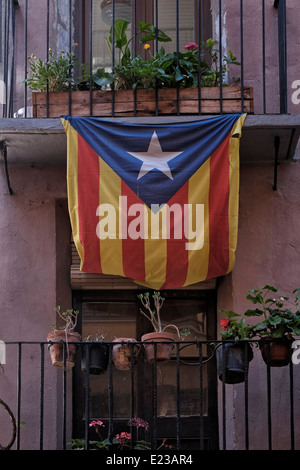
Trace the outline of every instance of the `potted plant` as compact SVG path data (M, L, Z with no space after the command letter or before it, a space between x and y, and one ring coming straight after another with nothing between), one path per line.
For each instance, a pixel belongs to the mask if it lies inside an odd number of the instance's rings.
M84 339L85 344L82 345L82 349L81 366L83 372L87 371L87 362L89 366L89 373L93 375L99 375L105 372L108 366L109 352L108 345L103 342L106 336L101 333L97 333L94 340L91 335Z
M113 343L115 343L112 348L112 359L115 367L120 370L128 370L131 368L131 364L135 362L137 356L140 350L140 346L134 338L130 338L118 337L113 340Z
M262 317L261 321L255 325L255 331L256 335L259 339L259 344L264 362L274 367L284 366L290 363L291 355L291 346L295 336L300 336L300 310L299 308L300 288L294 289L292 293L295 297L294 302L291 301L289 296L284 296L274 297L274 294L278 292L277 288L266 284L261 290L255 289L249 291L247 298L255 305L255 309L250 309L245 312L245 315L251 317Z
M144 334L141 338L142 343L143 341L148 362L152 363L156 360L158 362L166 362L170 359L176 338L174 334L166 331L167 328L172 328L176 330L178 341L189 334L189 329L185 329L180 332L176 325L170 324L163 326L160 313L163 304L165 299L159 294L161 293L155 290L152 296L154 305L154 308L152 308L149 291L143 294L139 294L138 296L145 310L140 309L141 314L145 316L149 320L155 332Z
M222 309L221 311L227 318L221 320L221 326L223 330L220 335L223 341L216 346L217 369L219 379L224 382L230 384L234 384L244 382L248 371L249 363L253 358L252 343L248 342L254 337L254 326L247 325L244 316L238 314L232 311Z
M29 57L29 67L31 71L31 77L24 80L32 90L33 117L45 117L47 111L49 117L56 117L70 113L69 101L71 97L71 115L89 116L92 108L93 116L111 116L113 108L114 116L140 116L155 115L158 107L158 114L177 114L179 97L180 114L198 114L201 107L201 114L219 113L222 105L222 111L226 113L241 112L241 99L243 99L244 112L253 113L253 97L252 88L243 86L243 96L235 78L230 86L226 81L229 66L240 64L231 50L220 59L218 43L211 38L199 44L190 43L185 46L184 52L178 51L167 54L162 46L156 53L151 53L151 41L167 42L172 40L165 33L148 23L138 22L136 36L140 36L140 45L147 57L145 59L142 53L131 54L130 45L134 37L127 34L128 20L118 19L106 40L107 46L116 59L111 73L101 68L91 73L89 63L80 64L82 75L75 80L74 69L78 62L74 53L65 54L62 50L58 57L54 57L51 50L50 59L43 61L33 56ZM59 81L57 75L62 76Z
M47 336L47 341L50 343L48 347L52 363L54 366L62 368L66 365L66 369L71 369L75 364L77 350L77 346L75 343L81 341L81 335L74 331L77 324L78 311L71 309L61 312L60 306L56 306L56 310L59 316L65 323L65 325L59 328L53 324L53 330Z

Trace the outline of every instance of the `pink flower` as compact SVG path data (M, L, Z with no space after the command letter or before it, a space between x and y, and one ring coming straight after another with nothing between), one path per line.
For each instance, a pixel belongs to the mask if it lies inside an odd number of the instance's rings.
M198 44L194 42L192 42L188 43L188 44L184 46L184 49L190 52L197 51L198 49Z
M140 418L132 418L128 423L129 425L139 427L144 427L147 431L149 427L149 423Z
M101 420L93 420L89 425L89 427L96 427L98 426L105 427L105 426Z
M121 434L117 434L115 437L119 442L122 445L126 444L131 438L131 434L126 432L121 432Z

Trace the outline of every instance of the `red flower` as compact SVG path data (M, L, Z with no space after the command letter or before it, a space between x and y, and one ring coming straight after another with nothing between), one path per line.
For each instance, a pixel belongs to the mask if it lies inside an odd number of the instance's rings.
M222 319L220 323L222 328L225 330L227 330L230 325L230 320L228 319Z

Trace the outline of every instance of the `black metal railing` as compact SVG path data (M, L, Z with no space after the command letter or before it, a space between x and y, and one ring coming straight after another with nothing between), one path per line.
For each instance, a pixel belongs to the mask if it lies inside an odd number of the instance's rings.
M95 447L94 441L104 442L104 448L115 442L115 449L120 450L119 442L113 439L117 434L129 430L127 424L131 423L130 432L133 436L132 420L137 418L136 411L139 390L137 384L147 366L150 372L150 379L144 380L152 389L148 392L141 391L143 416L138 419L151 418L151 432L144 428L148 449L155 450L164 445L164 437L174 450L232 449L243 450L253 449L266 450L299 449L299 409L294 398L297 385L294 376L294 365L291 360L285 367L271 367L269 342L267 346L267 363L260 361L259 352L255 342L234 343L227 341L192 341L174 342L172 356L168 363L158 362L158 349L161 343L151 343L154 348L154 362L148 364L144 351L145 342L129 343L130 354L127 358L129 366L121 375L123 384L127 376L129 394L126 398L126 409L121 418L115 411L115 404L124 397L120 397L120 388L116 387L115 376L119 373L113 358L113 346L127 344L123 339L119 342L103 342L108 354L106 367L100 376L102 385L97 387L99 407L97 415L91 411L91 385L95 372L88 369L92 361L91 348L94 342L1 342L2 351L6 348L5 360L1 364L0 399L1 424L0 431L0 449L32 450L58 449L67 450L73 447L85 450ZM175 400L175 411L169 417L160 415L158 406L161 390L158 386L167 364L175 366L173 394L168 393L168 401ZM188 415L181 410L184 393L183 367L190 367L190 379L197 377L193 398L195 413ZM61 368L52 366L47 349L57 344L62 347ZM239 351L238 366L234 365L233 372L227 364L227 359L233 360L226 347L233 344ZM68 354L72 344L76 346L77 354L74 367L68 367ZM105 425L105 435L100 439L92 424L101 420ZM186 347L194 347L199 352L192 358L182 354ZM143 346L137 359L135 348ZM235 387L234 404L231 386ZM184 436L187 427L189 432L188 439ZM107 396L105 401L102 393L104 389ZM72 397L73 406L68 403ZM213 408L209 402L215 401ZM84 356L84 369L81 362ZM214 445L210 433L215 439ZM133 443L125 441L128 446Z
M227 54L232 45L235 54L240 62L238 84L241 94L235 112L244 112L260 114L283 114L291 112L289 108L287 70L290 64L287 52L288 44L294 40L291 36L293 29L287 28L287 17L286 0L275 0L273 4L265 0L257 3L254 9L252 4L243 0L234 2L235 6L226 4L221 0L214 2L211 21L213 27L207 32L207 15L202 8L210 2L194 0L193 4L195 21L194 34L194 41L200 43L208 39L207 34L217 39L219 49ZM99 116L99 108L94 107L95 98L92 92L92 81L95 43L93 39L93 19L95 8L99 8L98 3L92 1L64 0L58 3L47 0L2 0L1 37L1 51L2 62L1 73L2 117L35 117L51 117L48 90L46 100L41 106L44 114L36 114L31 101L31 90L25 81L30 75L28 57L38 49L45 60L49 58L49 50L52 46L57 49L63 43L65 51L72 51L74 43L80 43L79 59L88 63L90 82L89 91L84 99L88 101L87 115ZM225 77L220 76L218 85L219 89L218 96L209 97L210 107L214 100L219 108L204 108L204 95L202 85L203 71L199 65L197 107L191 111L185 109L181 102L181 87L178 83L176 102L172 108L173 114L214 114L230 112L226 100ZM180 0L174 0L176 31L174 38L174 51L180 54L179 45L181 32L180 9ZM113 86L112 95L110 99L110 109L104 115L116 116L129 115L118 110ZM132 34L136 35L138 18L137 0L131 0ZM62 113L80 115L80 111L71 104L75 94L69 89L69 103ZM158 13L159 0L149 2L156 13L152 16L154 25L158 28L161 23ZM153 115L161 115L160 99L162 95L156 94L155 108L151 111ZM135 93L130 115L141 115L138 108L137 93ZM111 0L113 24L115 25L117 0ZM112 47L112 71L116 64L116 55ZM137 54L136 41L132 41L133 47L132 55ZM154 51L158 50L160 46L157 39L154 43ZM223 52L219 57L219 71L222 66ZM254 100L248 96L249 89L253 91ZM80 24L80 18L86 18L85 24ZM115 32L113 27L112 41L115 42ZM236 98L229 97L229 103L233 102ZM224 16L226 12L226 25L224 25ZM39 25L38 32L32 30Z

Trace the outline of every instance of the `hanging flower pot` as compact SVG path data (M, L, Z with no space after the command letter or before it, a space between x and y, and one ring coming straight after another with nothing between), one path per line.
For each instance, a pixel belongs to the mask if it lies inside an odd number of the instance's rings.
M286 338L275 340L270 337L260 341L259 345L264 362L272 367L280 367L288 365L290 363L292 352L292 341Z
M131 344L136 342L136 340L132 338L116 338L113 342L118 344L113 345L112 352L112 359L114 364L117 369L122 370L129 370L131 366L132 357L134 361L140 349L140 345L136 344L132 347ZM133 350L133 356L132 353L132 348Z
M171 356L174 345L175 338L173 334L163 331L165 332L154 332L143 335L141 339L144 344L144 348L148 362L153 363L155 359L155 348L156 350L156 362L165 362L169 361ZM155 346L154 343L158 343Z
M72 331L58 330L54 330L48 334L47 339L50 343L48 347L52 363L55 367L64 368L64 353L65 355L65 359L66 369L70 369L75 366L76 357L78 346L72 343L81 341L81 336L79 333Z
M247 374L249 363L253 358L253 354L251 346L243 341L238 343L221 343L216 347L217 368L218 376L220 380L228 384L235 384L244 382Z
M109 353L107 344L100 342L95 341L91 343L87 343L83 345L82 350L81 367L83 372L86 372L87 368L87 354L89 353L88 359L89 367L89 373L93 375L99 375L105 372L108 365Z

